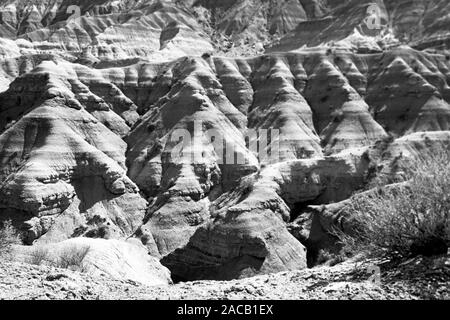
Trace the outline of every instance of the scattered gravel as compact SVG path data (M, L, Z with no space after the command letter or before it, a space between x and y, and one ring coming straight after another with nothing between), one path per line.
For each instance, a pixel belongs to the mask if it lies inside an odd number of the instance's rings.
M450 299L450 255L431 258L421 257L407 261L399 265L391 262L359 262L350 261L331 267L324 266L300 271L275 274L225 282L221 281L198 281L159 287L148 287L132 281L120 281L111 279L105 275L96 277L67 270L16 263L0 263L0 299L43 299L47 300L60 299L78 300L83 299L119 299L123 300L132 299L164 300L179 299L184 300L225 299L249 299L253 300L268 299L280 300L291 299L317 299L321 300L334 299L352 300L357 299L367 300L372 299L382 300L401 299ZM381 271L380 276L367 273L377 265Z

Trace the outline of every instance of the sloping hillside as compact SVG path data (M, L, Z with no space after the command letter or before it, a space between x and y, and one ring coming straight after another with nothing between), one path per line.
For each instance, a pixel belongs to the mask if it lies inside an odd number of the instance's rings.
M328 232L341 221L340 206L356 193L367 190L379 178L395 183L411 160L450 147L450 55L447 46L449 1L375 1L382 29L368 29L369 1L286 0L180 1L5 1L0 2L0 222L11 220L24 245L53 244L81 237L120 240L132 238L171 271L173 280L228 280L304 269L316 262L319 249L336 248L336 240Z

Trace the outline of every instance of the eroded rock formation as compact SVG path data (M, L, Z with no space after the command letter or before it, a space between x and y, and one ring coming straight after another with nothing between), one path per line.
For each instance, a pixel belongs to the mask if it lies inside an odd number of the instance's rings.
M68 1L42 2L39 7L18 0L12 5L1 2L0 59L0 220L10 219L21 232L25 244L55 243L81 237L123 240L130 237L141 242L149 252L171 270L174 280L229 279L302 268L314 262L318 250L336 246L328 231L342 218L346 201L356 193L370 188L373 179L395 182L409 158L450 146L450 61L447 50L421 51L421 47L436 48L446 40L445 16L433 25L429 20L448 9L443 2L431 1L426 5L380 1L383 22L391 22L393 30L372 33L362 28L368 2L342 1L339 7L332 1L288 1L277 7L275 1L190 1L181 4L174 1L102 1L80 3L81 19L67 22ZM269 41L272 47L267 54L244 57L223 56L223 48L213 47L218 33L232 38L237 51L256 41ZM409 9L421 8L422 35L405 42L415 46L399 45L401 33L416 21ZM238 45L248 35L255 35L255 40ZM254 31L260 21L265 21L264 30ZM270 37L283 36L278 46ZM428 41L432 35L441 40Z

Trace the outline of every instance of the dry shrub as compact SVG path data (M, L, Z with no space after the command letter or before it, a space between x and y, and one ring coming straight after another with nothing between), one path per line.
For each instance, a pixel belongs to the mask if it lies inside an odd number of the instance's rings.
M57 261L55 266L59 268L68 269L83 272L86 270L86 265L84 261L90 250L90 246L83 246L81 247L73 245L74 246L69 246L65 248L59 253L59 257Z
M355 196L348 208L349 218L348 223L350 231L346 234L342 232L335 232L347 253L357 254L363 252L377 255L382 253L402 257L421 255L431 255L446 254L450 243L450 153L442 151L411 163L411 168L405 172L405 181L395 186L380 188L376 191L362 194Z
M87 271L87 266L85 262L86 257L90 251L90 247L86 245L87 246L82 246L72 245L64 248L60 251L55 254L52 254L48 246L43 245L39 246L33 247L26 262L30 264L37 265L45 265L52 266L58 268L65 269L69 269L74 271L85 272Z
M17 233L10 220L6 220L8 221L4 221L0 227L0 259L10 259L12 254L13 246L20 243L19 237Z
M31 249L29 260L27 262L34 265L41 265L45 263L50 261L49 259L50 253L49 255L49 250L47 247L43 246L37 246Z

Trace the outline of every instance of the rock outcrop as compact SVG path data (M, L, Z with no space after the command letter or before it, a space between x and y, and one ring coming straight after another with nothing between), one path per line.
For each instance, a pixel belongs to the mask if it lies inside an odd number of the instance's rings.
M279 43L272 46L269 51L289 51L299 49L303 46L312 47L322 45L335 45L362 52L380 52L386 47L396 46L399 42L406 43L418 49L441 47L448 47L449 41L449 31L446 26L449 18L441 13L449 11L449 3L437 0L429 1L425 0L419 1L404 0L400 1L390 0L380 0L376 1L368 0L350 0L348 1L299 1L303 2L314 2L318 5L322 4L322 9L314 19L308 19L298 24L295 29L284 36Z
M19 38L27 41L25 46L20 41L18 46L27 51L55 51L78 55L92 55L99 58L113 60L131 57L147 57L168 60L187 54L198 55L212 50L212 46L198 23L190 13L177 6L171 1L117 1L105 0L93 2L87 1L80 1L73 4L66 1L43 1L36 4L20 0L14 3L0 4L0 11L2 15L2 27L0 31L0 37L15 39Z
M354 51L377 52L401 42L409 44L419 49L448 47L449 42L448 19L443 13L449 10L449 4L439 0L402 1L390 0L348 0L344 1L292 0L280 2L275 0L185 1L166 0L138 1L119 0L79 1L75 4L60 0L54 1L46 0L36 3L22 0L0 2L1 23L0 37L17 40L5 54L15 55L18 51L39 53L44 52L57 52L86 60L92 57L112 61L140 57L167 61L186 55L200 56L204 53L216 50L231 55L250 55L263 53L266 46L273 52L284 52L298 49L304 46L337 45Z
M338 221L345 202L356 193L369 189L375 180L394 184L411 157L450 146L450 58L444 48L448 39L445 14L450 8L442 1L377 1L385 31L367 29L368 1L342 1L290 0L277 7L275 1L115 1L77 2L81 17L71 20L70 1L44 1L39 5L31 5L26 1L16 1L13 5L0 1L0 173L0 220L11 219L27 245L51 244L76 238L98 238L122 241L128 237L141 242L150 254L171 270L174 280L209 279L229 279L302 268L312 264L319 249L335 247L328 231ZM403 32L419 21L420 32L407 41L400 40ZM218 34L235 46L223 51ZM232 57L249 48L260 55ZM413 17L411 10L419 10L421 18ZM266 54L261 43L272 46Z
M31 243L45 234L53 240L61 240L75 235L104 233L114 237L132 234L142 220L146 205L146 201L140 197L137 186L126 176L125 158L126 146L124 141L94 117L82 103L87 103L83 98L76 98L79 93L71 84L72 78L66 75L66 69L53 62L44 62L32 72L14 81L9 90L1 95L2 134L0 138L0 153L1 173L0 200L2 211L20 221L25 222L26 235L25 242ZM106 105L106 112L114 114ZM78 88L83 84L72 82ZM117 114L115 118L121 119Z

